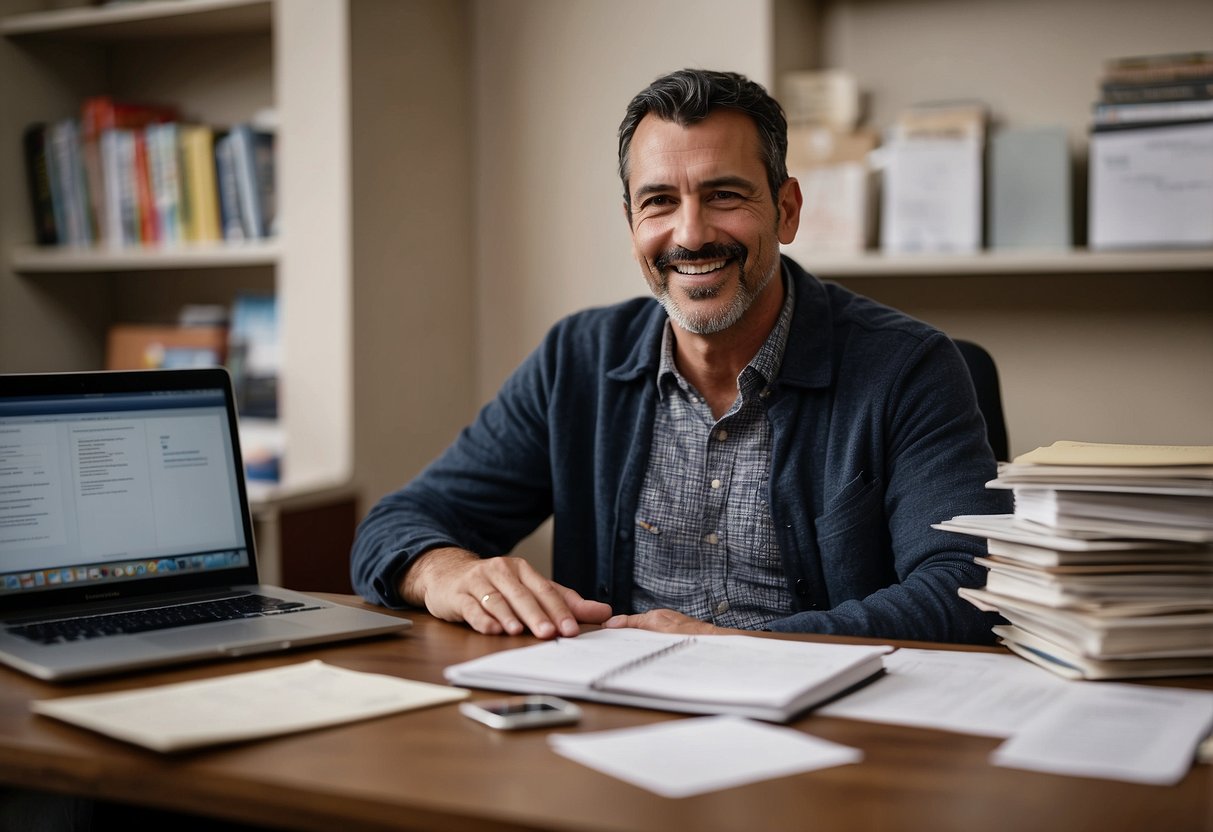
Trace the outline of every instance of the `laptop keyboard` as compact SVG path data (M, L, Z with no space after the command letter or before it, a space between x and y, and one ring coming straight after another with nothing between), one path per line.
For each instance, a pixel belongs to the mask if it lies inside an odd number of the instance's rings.
M260 595L245 595L229 599L174 605L141 610L30 623L8 627L10 632L37 642L52 644L122 634L138 633L219 621L235 620L296 612L319 607Z

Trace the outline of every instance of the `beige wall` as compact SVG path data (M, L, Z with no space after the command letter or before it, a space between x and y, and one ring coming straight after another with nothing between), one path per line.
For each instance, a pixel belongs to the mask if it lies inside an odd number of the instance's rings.
M368 504L417 473L474 413L475 400L472 197L472 125L469 9L457 0L357 0L351 4L351 83L352 135L353 235L354 444L356 482Z
M476 166L478 390L485 400L560 316L584 307L621 300L647 291L631 255L616 167L616 131L629 99L659 74L689 65L740 71L761 82L770 83L771 16L768 3L757 0L611 0L478 0L475 4L475 97L477 112Z

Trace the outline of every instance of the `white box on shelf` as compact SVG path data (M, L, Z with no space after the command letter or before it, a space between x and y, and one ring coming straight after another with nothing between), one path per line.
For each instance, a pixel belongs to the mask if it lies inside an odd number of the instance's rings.
M1213 122L1205 122L1095 131L1090 138L1089 246L1093 249L1198 246L1213 246Z
M909 137L895 139L884 147L884 188L881 203L881 249L887 253L974 253L982 247L982 165L983 143L979 136L956 137Z

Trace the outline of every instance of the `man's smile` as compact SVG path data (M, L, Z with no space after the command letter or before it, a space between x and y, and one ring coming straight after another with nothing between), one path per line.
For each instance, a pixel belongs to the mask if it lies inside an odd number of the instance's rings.
M725 258L704 263L676 263L672 264L672 269L682 275L703 275L724 268L729 261Z

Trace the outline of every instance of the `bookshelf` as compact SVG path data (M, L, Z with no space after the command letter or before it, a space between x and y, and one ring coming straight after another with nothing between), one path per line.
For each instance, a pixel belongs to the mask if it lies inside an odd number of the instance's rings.
M392 0L160 0L109 5L41 0L0 0L0 296L0 373L102 368L106 330L111 324L169 322L186 303L229 303L241 291L275 292L278 300L283 359L279 409L287 446L281 484L254 492L254 517L263 555L289 562L268 564L267 575L321 574L290 557L325 557L324 574L343 575L353 523L375 497L407 478L434 455L472 413L470 258L466 244L469 137L467 10L462 4L397 3ZM176 105L184 117L215 125L231 125L271 108L278 118L277 179L281 234L275 239L246 243L118 250L34 247L21 149L23 126L75 114L84 97L106 93L125 100ZM440 182L450 193L416 211L409 198L420 183L436 194ZM323 533L301 523L317 516L333 517L339 533ZM421 286L409 278L414 269L443 278ZM288 544L304 548L298 555L275 551Z
M221 125L249 119L257 109L275 109L285 132L300 117L296 102L305 96L310 118L326 108L332 125L345 123L346 95L322 78L327 71L339 79L344 69L341 4L311 2L278 4L265 0L160 0L137 4L71 8L4 14L0 30L18 57L19 69L31 84L46 85L53 94L39 100L14 102L34 111L20 121L50 120L74 113L85 96L105 92L125 100L173 103L188 118ZM58 273L118 282L101 317L81 326L74 316L46 306L29 311L49 316L57 332L76 345L71 354L48 358L46 368L25 367L5 350L6 369L69 369L101 367L103 357L97 330L133 315L122 284L125 274L138 273L155 278L162 308L142 311L172 319L175 304L188 302L212 270L252 270L248 284L274 287L282 313L283 349L293 364L314 366L329 378L335 396L304 399L289 377L282 379L282 419L293 449L283 489L289 491L343 483L351 474L348 317L349 267L346 203L349 171L332 160L349 156L344 134L337 128L313 129L281 149L278 162L284 224L323 224L329 231L321 237L297 234L251 243L127 249L39 247L8 240L7 265L16 279L51 280ZM320 283L300 274L299 263L328 264L331 279ZM330 194L330 199L290 202L290 192L303 179L309 191ZM319 350L299 335L322 327L331 333ZM296 15L328 16L331 42L318 24L301 25ZM211 72L192 72L187 64L194 62ZM15 224L28 227L28 217L16 217ZM27 4L6 3L2 10Z

